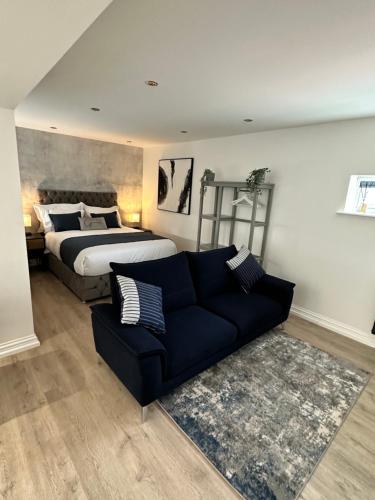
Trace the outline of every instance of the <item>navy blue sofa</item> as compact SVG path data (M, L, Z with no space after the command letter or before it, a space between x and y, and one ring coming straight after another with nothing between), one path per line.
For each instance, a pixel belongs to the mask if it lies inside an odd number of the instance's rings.
M128 326L120 324L120 305L117 285L113 272L111 278L112 304L98 304L91 307L94 338L97 351L142 406L146 405L212 365L255 338L287 320L292 301L294 284L266 274L258 281L249 294L242 291L225 262L237 254L234 245L226 248L199 253L185 252L162 259L130 264L112 264L114 273L130 277L136 280L160 286L163 291L163 303L166 325L166 334L156 335L141 326Z

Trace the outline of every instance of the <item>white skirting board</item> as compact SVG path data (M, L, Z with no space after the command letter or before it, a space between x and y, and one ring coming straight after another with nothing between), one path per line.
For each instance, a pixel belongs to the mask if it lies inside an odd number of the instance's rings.
M0 358L11 355L36 347L40 346L40 342L35 334L31 334L33 335L26 336L13 340L8 341L0 344Z
M347 337L371 347L375 348L375 336L355 328L351 326L337 321L333 319L314 312L296 305L292 305L291 310L293 314L310 322Z

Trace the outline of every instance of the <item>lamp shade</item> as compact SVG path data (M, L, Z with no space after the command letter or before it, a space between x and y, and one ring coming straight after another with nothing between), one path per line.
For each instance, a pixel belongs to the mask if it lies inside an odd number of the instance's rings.
M140 213L134 212L136 213L129 213L127 216L127 221L131 223L139 223L140 221Z
M27 227L31 227L32 223L31 225L31 215L29 214L23 214L23 217L24 227L29 228Z

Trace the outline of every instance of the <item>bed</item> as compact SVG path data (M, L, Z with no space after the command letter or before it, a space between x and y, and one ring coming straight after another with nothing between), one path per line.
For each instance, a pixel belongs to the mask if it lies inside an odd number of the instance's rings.
M137 262L165 257L175 254L177 250L175 244L170 240L151 233L123 226L123 227L103 230L47 232L45 236L47 254L46 258L48 267L56 276L84 302L96 299L110 295L109 262ZM39 190L39 204L44 205L81 202L87 205L107 208L117 205L117 194L113 192L93 192L49 190Z

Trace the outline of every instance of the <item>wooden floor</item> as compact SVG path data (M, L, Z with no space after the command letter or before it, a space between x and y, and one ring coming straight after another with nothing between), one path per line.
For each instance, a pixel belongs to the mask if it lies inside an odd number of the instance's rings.
M1 407L0 412L0 497L8 499L155 499L230 499L239 497L188 440L156 406L151 407L147 421L141 426L139 406L105 364L97 360L91 333L89 307L81 303L49 273L37 272L31 277L36 332L41 342L41 347L0 360ZM375 499L375 382L372 378L303 492L301 499L341 499ZM286 326L287 332L334 354L351 360L358 366L375 373L375 350L293 317Z

